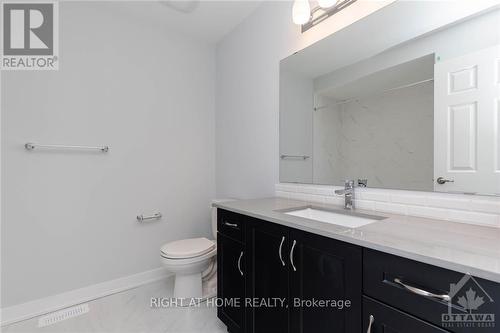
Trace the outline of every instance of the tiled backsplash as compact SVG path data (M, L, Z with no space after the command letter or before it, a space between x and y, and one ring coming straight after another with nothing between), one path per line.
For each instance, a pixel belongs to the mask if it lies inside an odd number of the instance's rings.
M500 197L493 197L457 194L378 189L364 188L356 188L355 199L355 206L360 209L415 216L488 226L500 228ZM334 190L344 188L339 186L316 185L285 183L275 185L275 194L279 197L301 200L313 203L321 203L343 205L345 197L334 194Z

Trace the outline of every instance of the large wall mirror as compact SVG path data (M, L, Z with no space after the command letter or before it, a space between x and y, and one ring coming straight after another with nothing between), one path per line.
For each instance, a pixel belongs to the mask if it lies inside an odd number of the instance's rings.
M340 31L338 36L331 36L281 61L280 72L280 182L343 185L345 179L353 179L362 186L381 188L500 195L500 9L492 8L478 14L442 26L394 45L372 42L367 45L359 44L351 31Z

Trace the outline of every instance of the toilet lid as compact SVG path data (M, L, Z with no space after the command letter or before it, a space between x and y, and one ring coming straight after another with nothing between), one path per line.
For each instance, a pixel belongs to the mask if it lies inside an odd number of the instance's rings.
M213 250L216 246L214 242L205 238L194 238L190 239L179 240L172 242L166 244L161 247L161 251L162 255L168 258L190 258L203 255Z

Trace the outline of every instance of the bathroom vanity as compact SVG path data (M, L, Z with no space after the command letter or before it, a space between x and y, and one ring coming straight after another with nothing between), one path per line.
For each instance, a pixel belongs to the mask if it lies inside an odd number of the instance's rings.
M229 332L383 332L420 333L433 332L499 332L494 321L500 314L500 306L494 301L500 299L500 246L497 242L500 230L456 223L380 213L373 223L354 228L324 222L285 213L291 210L310 206L305 202L279 198L259 199L217 204L218 210L218 297L226 299L240 299L239 307L230 302L218 308L218 316L227 326ZM457 315L465 315L464 306L473 314L484 314L481 320L475 319L477 328L472 329L466 325L468 319ZM338 305L323 307L306 302L313 300L329 300L344 301L342 310ZM317 208L343 213L342 207L321 205ZM284 306L272 301L277 299L285 300ZM466 236L468 243L461 242Z

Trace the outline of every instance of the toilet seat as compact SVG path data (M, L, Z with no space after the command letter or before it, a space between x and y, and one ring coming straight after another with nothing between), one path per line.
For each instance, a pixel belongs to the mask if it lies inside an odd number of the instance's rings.
M199 238L185 239L172 242L166 244L162 246L161 251L161 255L163 258L174 259L187 259L199 257L209 253L213 251L216 247L215 242L203 237L204 238Z
M177 270L181 269L188 266L206 261L208 264L208 260L216 256L217 252L217 248L215 248L209 252L202 255L190 258L170 258L166 257L161 253L161 262L165 265L169 267L171 271L177 272Z

